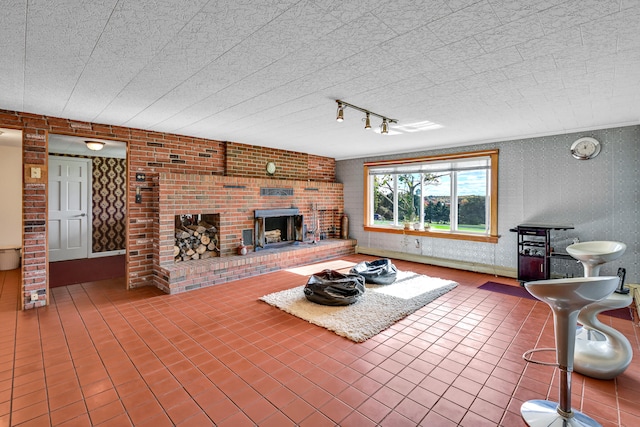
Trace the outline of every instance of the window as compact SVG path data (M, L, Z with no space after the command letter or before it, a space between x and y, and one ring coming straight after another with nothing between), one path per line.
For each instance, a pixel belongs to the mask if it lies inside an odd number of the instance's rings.
M401 233L480 241L497 242L497 180L498 150L484 151L399 160L365 163L365 230L382 232Z

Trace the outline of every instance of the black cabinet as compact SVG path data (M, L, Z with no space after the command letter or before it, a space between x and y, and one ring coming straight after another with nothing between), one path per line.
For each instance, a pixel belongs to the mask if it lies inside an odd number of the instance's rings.
M573 226L565 225L529 224L522 224L511 230L518 233L518 241L517 245L518 255L518 268L517 277L518 281L523 282L550 279L551 255L551 231L573 229Z

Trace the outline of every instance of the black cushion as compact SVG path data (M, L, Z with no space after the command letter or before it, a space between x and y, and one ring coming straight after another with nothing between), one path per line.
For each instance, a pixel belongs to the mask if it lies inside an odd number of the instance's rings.
M304 290L305 295L308 300L312 302L324 305L337 306L349 305L355 303L360 296L365 292L364 279L362 276L355 274L343 274L336 271L327 269L313 275L309 278Z
M358 274L364 277L367 284L368 283L383 285L387 285L392 283L396 280L397 272L397 268L393 265L389 259L379 259L371 262L361 262L354 266L349 272L353 274Z

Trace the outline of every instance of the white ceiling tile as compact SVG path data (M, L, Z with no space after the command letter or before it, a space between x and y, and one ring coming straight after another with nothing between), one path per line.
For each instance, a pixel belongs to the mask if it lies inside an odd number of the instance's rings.
M448 44L470 37L500 25L500 22L493 9L487 1L481 1L470 6L432 22L426 25L443 41Z
M466 60L486 54L486 52L480 45L475 38L469 37L464 39L433 50L431 52L427 52L424 54L435 63L442 67L447 68L454 67Z
M464 62L477 73L481 73L487 71L515 64L522 62L523 59L518 50L514 47L509 47L497 51L473 58Z
M539 12L550 8L559 4L566 2L568 0L541 0L533 1L511 0L489 0L490 5L491 4L500 20L505 23L521 19L525 17L530 16Z
M538 15L546 33L550 33L562 30L568 27L572 27L578 25L600 18L604 15L607 15L619 11L620 0L570 0L540 12Z
M477 73L467 65L463 63L458 65L454 68L449 69L441 67L434 68L427 71L425 73L428 77L432 81L437 84L440 84L459 81L474 75Z
M198 73L240 42L259 27L265 24L283 11L278 8L272 10L255 6L255 2L244 0L234 2L231 10L231 3L218 4L214 9L211 2L197 14L129 83L101 113L97 118L117 116L120 124L125 121L124 117L137 114L150 105L149 99L155 100L165 95L185 81Z
M338 0L313 0L316 4L328 13L339 19L344 23L350 23L365 14L378 9L390 1L388 0L352 0L348 1Z
M535 72L554 70L557 68L554 57L551 55L545 55L525 60L519 63L509 65L501 68L501 71L509 78L521 76Z
M525 60L571 49L576 49L582 47L582 38L579 26L566 29L550 34L540 38L531 40L517 45L517 49Z
M56 3L56 8L51 8L51 2L42 0L29 3L25 32L21 31L25 36L24 44L26 48L25 58L24 107L28 112L37 109L43 113L60 115L100 36L100 31L106 24L116 4L116 0L99 4L79 3L72 1L63 1Z
M390 1L373 11L375 15L398 35L402 34L443 17L450 15L452 11L448 6L444 0L432 0L428 2L417 2L413 0L397 0L395 1Z
M452 11L457 11L461 9L465 8L473 4L478 2L480 0L447 0L446 2L449 7Z
M261 54L275 60L279 59L297 50L343 25L341 21L327 13L310 0L303 0L296 4L256 31L243 41L248 50L261 52Z
M501 69L495 69L472 75L461 80L461 84L470 89L474 89L480 87L487 87L495 84L499 84L507 81L509 79Z
M4 99L9 100L2 107L12 110L21 110L24 108L23 99L23 92L25 84L24 77L25 64L24 51L20 46L24 46L24 30L26 26L26 18L27 4L25 0L9 0L3 6L3 11L0 15L0 47L2 54L2 59L0 65L0 93Z
M0 65L0 108L25 110L33 113L268 146L340 158L424 149L426 140L431 148L572 130L640 122L640 1L510 0L447 0L428 2L381 0L264 0L176 2L172 0L110 1L93 2L29 0L6 0L0 18L0 43L6 60ZM430 120L444 125L435 132L402 133L390 140L362 130L362 113L350 110L342 127L335 122L336 98L409 123Z
M380 46L381 49L398 58L406 58L418 54L422 54L430 52L435 49L442 47L444 44L428 27L420 27L402 35L394 37Z
M544 32L537 16L533 15L528 17L499 26L483 32L474 36L474 38L486 52L491 52L509 47L535 39L544 36Z

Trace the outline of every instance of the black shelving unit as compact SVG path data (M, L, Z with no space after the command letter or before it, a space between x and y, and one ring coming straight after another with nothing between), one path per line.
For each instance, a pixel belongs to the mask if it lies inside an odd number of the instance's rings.
M521 282L540 280L545 280L550 278L550 261L552 256L551 245L551 230L564 230L573 229L574 227L570 225L530 224L522 224L509 231L518 232L518 241L517 245L518 255L518 265L517 280Z

